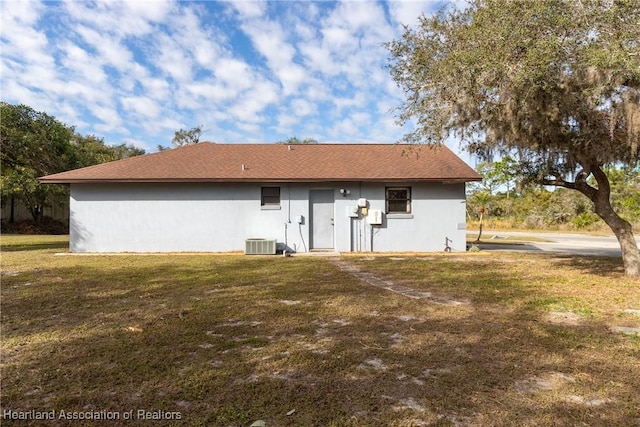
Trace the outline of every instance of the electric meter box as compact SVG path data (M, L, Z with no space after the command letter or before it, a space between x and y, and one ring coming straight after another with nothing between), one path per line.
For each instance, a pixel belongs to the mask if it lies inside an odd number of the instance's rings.
M358 216L358 210L359 210L358 206L354 206L356 205L352 206L348 206L347 209L347 216L353 218L357 218Z
M368 220L369 224L374 225L381 225L383 221L383 215L382 210L375 209L371 209L373 210L370 210L368 216Z
M367 207L367 199L365 198L361 198L359 199L358 200L358 206L361 207Z

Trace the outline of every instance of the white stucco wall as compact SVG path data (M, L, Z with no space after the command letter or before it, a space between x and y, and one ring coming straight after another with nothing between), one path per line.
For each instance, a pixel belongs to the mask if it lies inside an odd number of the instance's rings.
M242 184L190 183L172 184L71 184L70 252L198 252L243 251L246 238L271 238L299 252L309 251L310 233L309 212L309 191L315 189L333 189L335 198L334 240L336 251L370 251L373 244L373 251L443 251L445 236L453 240L453 250L465 251L465 197L463 184L411 183L402 184L394 183L389 186L408 185L412 190L412 215L398 217L386 216L382 225L371 227L365 218L349 218L347 214L348 207L357 204L358 198L367 198L370 209L385 209L385 183L347 183L309 184L301 183L265 184L281 187L281 209L262 209L260 205L261 184ZM339 193L340 188L348 189L350 193L346 198ZM298 215L305 217L302 225L295 222Z

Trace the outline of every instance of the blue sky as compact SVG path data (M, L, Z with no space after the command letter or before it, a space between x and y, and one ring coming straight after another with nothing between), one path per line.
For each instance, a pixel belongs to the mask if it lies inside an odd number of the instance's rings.
M391 110L401 104L403 96L386 69L388 53L382 43L401 37L403 24L416 25L419 14L432 14L446 4L440 1L340 2L279 1L193 2L153 1L113 1L105 2L71 1L0 1L1 54L0 75L2 101L25 104L52 115L84 134L95 134L111 144L130 143L152 152L159 145L169 146L175 130L203 125L203 139L220 143L273 142L293 137L313 138L321 142L396 142L403 134Z

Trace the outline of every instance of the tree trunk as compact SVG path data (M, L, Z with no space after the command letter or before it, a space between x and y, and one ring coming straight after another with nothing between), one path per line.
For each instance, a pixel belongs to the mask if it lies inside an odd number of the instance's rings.
M10 218L9 222L12 223L16 222L15 221L15 197L12 193L10 200Z
M598 184L598 188L595 192L591 193L595 213L600 216L611 229L616 237L620 245L625 272L629 276L640 276L640 255L631 224L622 218L613 210L610 199L610 186L609 179L599 166L593 166L591 171Z
M42 219L43 215L43 209L41 205L30 206L30 212L35 223L40 223Z
M475 242L480 242L483 230L483 224L484 208L481 208L479 222L479 233L477 238Z
M594 201L594 210L605 222L611 229L615 235L620 245L626 275L635 276L640 276L640 253L633 232L631 224L616 214L607 198L606 202L597 197Z
M625 273L630 276L640 276L640 255L631 224L619 216L612 207L610 199L611 190L609 179L599 163L595 160L590 160L580 162L585 168L576 175L575 182L567 182L562 179L545 179L541 182L546 185L554 185L577 190L589 198L593 203L594 211L610 228L618 240L621 250ZM597 183L597 188L587 183L587 178L592 173Z

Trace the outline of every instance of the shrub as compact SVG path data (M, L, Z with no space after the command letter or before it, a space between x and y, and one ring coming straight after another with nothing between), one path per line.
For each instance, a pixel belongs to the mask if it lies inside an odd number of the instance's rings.
M585 230L591 228L596 224L602 220L595 214L591 212L582 212L573 218L572 225L575 229L580 230Z
M13 234L43 234L60 235L69 234L69 227L68 222L64 222L50 217L43 217L41 221L37 223L32 220L19 221L14 223L2 222L2 233Z

